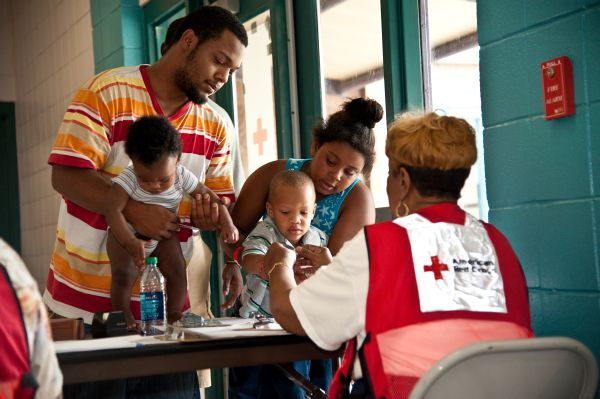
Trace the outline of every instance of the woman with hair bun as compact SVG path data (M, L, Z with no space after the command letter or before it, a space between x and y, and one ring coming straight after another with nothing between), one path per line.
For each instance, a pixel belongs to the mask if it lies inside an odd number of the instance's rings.
M373 99L355 98L344 103L341 110L336 112L315 127L311 149L312 159L293 159L272 161L257 169L246 181L232 212L232 217L241 234L248 233L254 226L265 212L264 205L267 199L269 184L273 176L283 170L300 170L309 175L313 181L317 195L317 212L312 224L330 235L328 247L332 254L336 254L344 242L354 236L361 228L375 221L375 208L370 191L360 178L368 179L375 160L375 135L372 127L383 118L383 107Z
M354 236L365 226L375 221L375 208L370 191L360 178L368 179L375 159L375 138L373 127L383 116L383 107L373 99L355 98L344 103L341 109L315 127L311 149L312 159L299 159L277 160L264 165L255 171L246 181L232 212L232 218L242 237L248 234L264 214L271 180L278 173L285 170L298 170L307 174L314 183L317 201L317 208L311 224L325 232L329 236L328 249L335 255L345 242ZM229 398L260 397L304 398L303 391L277 372L272 370L272 365L229 369ZM332 377L331 360L323 361L301 361L292 363L295 369L325 391L329 385ZM296 265L296 280L298 284L314 273L315 269L309 265ZM253 270L246 266L246 273L264 275L259 269Z

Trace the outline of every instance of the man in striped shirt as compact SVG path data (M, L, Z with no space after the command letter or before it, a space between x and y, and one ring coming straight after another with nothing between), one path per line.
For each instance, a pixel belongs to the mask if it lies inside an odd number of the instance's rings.
M206 6L186 17L177 31L177 40L155 64L112 69L98 74L78 90L68 108L56 138L49 160L52 167L52 185L63 197L60 209L55 247L52 257L44 300L54 313L67 317L83 317L86 324L90 324L94 312L111 310L110 295L111 276L109 259L106 253L107 224L104 216L107 193L110 187L110 179L120 173L131 162L123 149L128 125L143 115L161 115L167 117L180 134L183 144L181 163L189 169L208 187L222 198L235 199L232 182L231 149L225 119L207 103L207 96L217 91L240 65L247 38L243 25L229 12L221 8ZM192 199L187 195L181 203L178 216L160 206L129 201L124 213L129 223L141 234L156 239L168 238L178 230L178 220L190 219ZM186 262L194 251L191 231L183 228L178 234ZM137 317L139 310L138 291L132 293L132 307ZM203 225L203 229L216 227Z

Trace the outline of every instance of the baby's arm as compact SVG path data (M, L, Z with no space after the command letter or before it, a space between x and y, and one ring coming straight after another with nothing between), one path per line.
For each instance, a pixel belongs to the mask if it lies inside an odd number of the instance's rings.
M242 257L241 264L244 270L248 273L259 275L262 279L268 279L268 277L263 269L264 255L254 254L248 254Z
M219 206L219 215L220 235L223 242L230 244L236 243L239 238L239 234L237 229L232 220L227 207L226 207L222 202Z
M118 184L112 184L111 188L109 189L105 214L112 233L122 247L126 249L133 259L138 268L143 268L145 255L144 248L144 241L137 239L128 226L125 218L123 212L129 200L129 196L125 190Z
M225 243L235 243L239 237L237 229L233 223L227 207L223 204L218 196L211 190L199 181L197 187L191 195L194 196L198 194L202 195L205 194L209 195L212 203L217 203L219 207L219 226L221 238Z
M264 270L264 261L265 255L273 242L277 241L277 234L274 228L270 223L261 220L248 235L244 241L242 253L240 262L245 271L259 276L264 279L268 279L267 270Z

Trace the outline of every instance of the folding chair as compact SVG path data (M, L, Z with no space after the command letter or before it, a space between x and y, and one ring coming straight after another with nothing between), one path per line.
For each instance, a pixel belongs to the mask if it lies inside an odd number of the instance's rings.
M472 398L499 399L511 398L515 399L528 398L559 399L572 398L588 399L594 397L598 379L598 366L592 353L582 342L566 337L546 337L526 339L480 342L454 351L435 364L418 382L411 393L409 399L468 399Z

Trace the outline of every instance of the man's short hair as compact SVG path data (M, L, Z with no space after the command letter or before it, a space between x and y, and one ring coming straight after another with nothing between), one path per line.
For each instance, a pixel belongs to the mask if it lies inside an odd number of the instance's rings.
M161 45L160 51L163 56L168 50L180 37L176 36L179 28L185 17L182 17L172 21L170 25L168 26L164 41Z
M185 16L176 28L176 32L171 44L179 40L184 32L189 29L193 30L198 39L200 44L208 40L219 37L226 29L232 32L246 48L248 44L248 39L246 31L244 27L235 15L223 8L216 6L204 6L199 9Z

